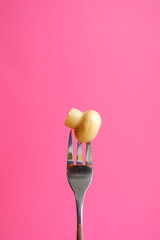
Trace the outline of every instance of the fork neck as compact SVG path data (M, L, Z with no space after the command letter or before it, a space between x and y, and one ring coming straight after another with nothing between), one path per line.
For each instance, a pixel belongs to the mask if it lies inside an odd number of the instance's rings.
M83 240L83 220L82 222L83 218L82 214L83 212L83 198L76 198L76 202L77 216L77 240Z

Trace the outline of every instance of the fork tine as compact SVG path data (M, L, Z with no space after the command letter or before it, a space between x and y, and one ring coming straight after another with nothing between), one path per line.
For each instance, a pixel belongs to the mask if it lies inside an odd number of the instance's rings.
M73 164L74 163L73 158L73 153L72 138L72 130L70 130L69 136L68 147L68 151L67 164Z
M86 164L91 165L92 165L92 156L91 147L91 143L86 143Z
M82 146L80 142L78 142L77 147L77 164L82 164L83 159L82 154Z

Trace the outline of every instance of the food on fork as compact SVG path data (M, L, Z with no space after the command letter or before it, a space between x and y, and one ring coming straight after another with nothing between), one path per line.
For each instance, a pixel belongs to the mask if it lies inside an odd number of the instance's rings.
M96 136L98 133L102 122L101 117L98 112L94 111L95 110L90 110L83 112L77 109L73 108L72 108L68 114L66 119L65 122L65 126L70 127L68 128L74 129L75 135L79 142L83 143L87 143L92 141Z

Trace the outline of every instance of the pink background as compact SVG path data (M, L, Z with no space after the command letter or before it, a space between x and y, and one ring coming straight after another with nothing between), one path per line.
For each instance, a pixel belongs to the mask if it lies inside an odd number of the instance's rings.
M160 85L160 0L81 0L40 0L21 0L1 0L0 7L0 129L0 240L70 240L75 239L76 225L76 217L74 197L68 185L66 177L66 159L68 131L63 124L67 113L72 106L81 110L94 109L100 113L103 119L103 123L100 133L93 142L94 174L93 181L86 195L84 209L84 228L86 240L160 240Z

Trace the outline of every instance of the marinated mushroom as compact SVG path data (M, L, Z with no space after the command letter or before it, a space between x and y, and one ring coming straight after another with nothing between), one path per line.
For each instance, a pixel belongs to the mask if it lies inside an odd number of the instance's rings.
M72 108L68 114L66 119L65 122L65 126L70 127L68 128L74 129L75 135L75 136L79 142L83 143L87 143L92 141L97 135L98 133L102 122L101 117L98 112L97 112L93 110L89 110L85 112L83 112L74 108Z

